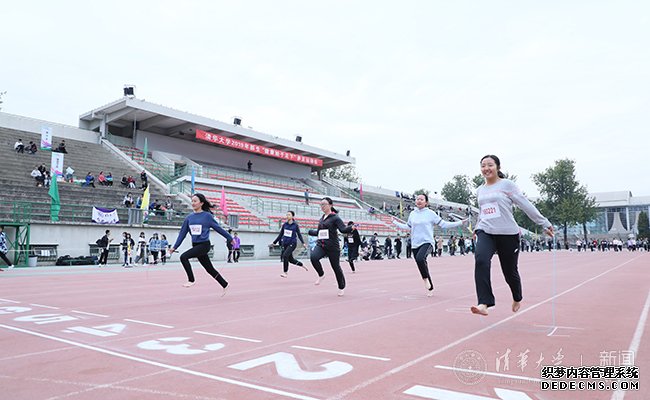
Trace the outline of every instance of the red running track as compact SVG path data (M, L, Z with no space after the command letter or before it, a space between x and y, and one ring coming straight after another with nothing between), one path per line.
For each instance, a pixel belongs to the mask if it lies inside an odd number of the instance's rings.
M0 398L7 399L399 399L482 400L611 399L649 399L650 345L646 332L650 305L650 256L646 253L523 253L519 262L525 292L521 310L514 315L510 310L511 298L495 256L492 274L497 303L487 318L470 314L469 308L475 301L472 256L429 259L436 295L428 298L413 259L361 262L355 275L344 265L348 285L344 297L337 297L336 281L329 266L325 264L326 278L320 286L314 286L315 272L292 267L288 279L280 278L281 266L275 262L246 262L219 268L232 285L223 299L220 288L198 265L194 267L197 283L193 288L180 287L186 279L180 265L131 269L90 267L15 269L0 273ZM639 367L638 390L617 392L613 390L553 391L540 389L542 366L618 366L630 364ZM599 380L603 384L634 384L628 380Z

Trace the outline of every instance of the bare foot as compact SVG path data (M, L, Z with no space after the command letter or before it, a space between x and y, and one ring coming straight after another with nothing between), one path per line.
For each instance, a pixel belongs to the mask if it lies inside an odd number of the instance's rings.
M513 301L512 306L512 310L513 312L517 312L520 308L521 307L521 303L516 301Z
M194 285L196 283L194 282L187 282L183 284L183 287L188 288Z
M473 306L471 307L471 311L474 315L475 314L486 316L488 315L488 310L487 306L483 304L479 304L478 306Z

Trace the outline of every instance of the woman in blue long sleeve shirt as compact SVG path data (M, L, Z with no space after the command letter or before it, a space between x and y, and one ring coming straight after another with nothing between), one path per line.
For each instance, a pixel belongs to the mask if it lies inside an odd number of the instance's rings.
M195 193L192 197L192 207L194 212L186 217L184 221L175 244L169 250L170 255L180 246L188 232L192 235L192 248L183 253L179 258L186 272L189 281L182 286L186 287L190 287L194 285L195 281L189 258L197 258L206 271L222 286L223 290L222 296L225 295L228 286L228 282L215 270L208 255L210 248L209 233L211 228L224 237L230 243L233 238L218 223L210 211L211 205L202 193Z
M288 211L286 215L287 220L283 225L277 237L273 242L272 245L276 245L279 241L282 247L282 252L281 259L283 262L283 273L279 276L286 278L287 276L289 263L296 265L306 270L308 269L301 262L296 260L293 256L293 252L296 248L298 238L306 249L306 246L297 223L294 219L295 215L294 211Z

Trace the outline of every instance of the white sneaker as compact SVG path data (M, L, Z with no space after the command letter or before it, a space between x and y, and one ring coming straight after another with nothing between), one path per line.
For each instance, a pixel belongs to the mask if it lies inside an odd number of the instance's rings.
M225 296L230 285L228 284L227 286L223 288L223 293L222 291L221 297L224 297Z
M282 273L280 276L284 278L287 278L288 275L286 273Z
M322 275L324 276L320 276L315 282L314 285L320 285L320 284L324 278L326 276Z
M183 284L183 287L187 288L191 287L196 283L194 282L187 282Z
M340 297L344 296L344 289L340 289L338 292L338 296Z

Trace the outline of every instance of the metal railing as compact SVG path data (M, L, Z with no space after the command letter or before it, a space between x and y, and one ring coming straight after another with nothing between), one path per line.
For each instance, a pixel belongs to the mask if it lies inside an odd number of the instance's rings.
M7 219L11 221L23 223L51 221L50 202L13 201L9 203L0 204L0 219ZM181 225L184 219L184 215L179 215L173 210L164 211L160 210L152 211L147 211L146 220L145 222L144 210L133 208L124 208L104 207L111 209L116 209L120 223L125 224L125 223L142 225L146 224L151 225L169 225L176 226ZM61 204L58 216L60 222L65 222L88 223L92 222L92 214L93 206L80 204Z

